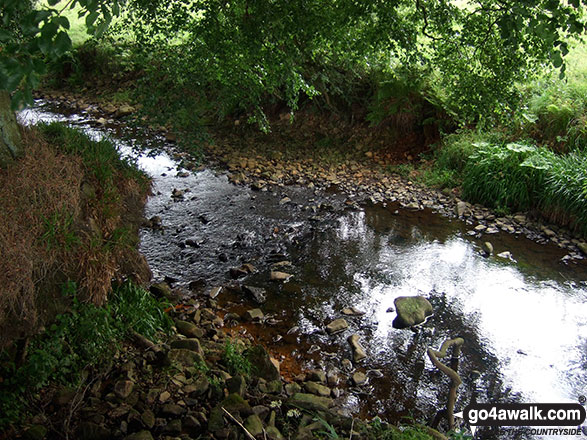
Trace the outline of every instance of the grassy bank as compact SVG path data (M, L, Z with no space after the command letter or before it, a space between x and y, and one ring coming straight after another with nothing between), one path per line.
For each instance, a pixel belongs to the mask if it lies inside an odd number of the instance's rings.
M121 158L112 143L105 141L93 141L84 134L59 124L52 124L31 129L22 129L25 157L0 172L0 252L3 257L0 262L0 291L1 407L0 412L3 426L18 416L28 393L33 393L50 381L76 382L86 365L97 365L114 342L130 328L144 326L149 319L162 319L160 313L154 318L154 304L140 301L140 289L127 286L119 287L112 296L111 280L131 279L140 284L150 280L149 268L136 249L144 204L149 187L148 178L131 163ZM144 308L146 322L137 325L131 321L131 307ZM99 307L108 303L107 309Z

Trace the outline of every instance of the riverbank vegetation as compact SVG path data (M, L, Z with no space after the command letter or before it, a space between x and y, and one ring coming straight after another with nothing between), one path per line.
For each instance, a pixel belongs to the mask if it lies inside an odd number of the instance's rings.
M302 148L343 150L393 164L392 171L400 171L418 181L450 191L474 203L482 203L506 214L524 210L565 226L584 236L587 215L585 161L587 134L585 45L574 37L582 33L584 16L581 8L574 10L570 22L558 27L558 11L548 24L539 22L541 15L514 4L517 19L485 3L477 8L462 2L441 6L420 4L383 13L375 4L355 5L315 4L268 8L264 4L196 2L190 13L178 2L151 2L147 8L141 2L130 2L104 39L87 41L53 66L52 85L90 89L115 101L135 101L152 126L166 128L188 151L197 152L217 127L244 124L268 134L258 136L258 143L279 146L284 131L304 131L307 119L319 120L326 133L316 138L293 140L291 149L304 142L313 144ZM366 127L375 135L358 148L356 134ZM450 36L448 30L463 28L468 32ZM336 151L331 157L345 158Z

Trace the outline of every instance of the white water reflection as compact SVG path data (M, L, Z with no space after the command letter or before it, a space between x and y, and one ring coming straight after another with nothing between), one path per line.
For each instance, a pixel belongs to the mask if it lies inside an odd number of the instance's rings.
M378 282L367 272L357 272L354 278L362 293L354 299L358 308L366 311L377 324L371 344L383 355L382 347L390 347L398 330L393 329L392 322L397 314L386 312L397 296L427 295L430 291L444 294L455 313L474 325L490 351L499 359L505 385L522 394L524 400L530 402L575 402L587 387L587 374L584 363L587 322L587 289L552 281L545 281L526 275L513 263L483 258L470 242L457 235L444 242L421 242L412 246L398 245L381 246L374 257L379 277L390 281ZM358 238L368 241L373 232L366 224L363 216L355 216L342 221L337 235L343 239ZM412 238L423 235L415 227L411 232ZM383 241L394 235L392 231L383 237Z

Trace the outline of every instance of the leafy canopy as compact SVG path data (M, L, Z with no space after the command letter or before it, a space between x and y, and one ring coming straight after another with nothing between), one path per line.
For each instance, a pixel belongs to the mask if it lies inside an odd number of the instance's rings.
M443 91L442 99L465 121L476 120L485 111L503 113L513 102L515 81L550 64L564 73L568 38L585 32L584 8L587 0L233 0L126 0L124 27L156 69L168 72L175 82L214 91L224 110L251 109L262 119L261 104L269 97L286 101L294 111L300 98L337 93L344 98L345 93L343 72L391 71L398 67L428 70L436 87ZM120 9L119 0L49 0L50 8L22 13L22 0L1 0L3 25L0 41L5 46L0 54L0 89L13 91L25 80L24 99L44 69L42 56L57 56L70 48L71 42L67 34L69 23L59 12L64 8L79 5L90 32L100 36Z
M72 43L68 33L70 26L69 20L61 13L66 10L80 7L79 16L84 17L88 33L99 36L107 29L114 15L118 15L120 11L119 0L48 0L48 7L39 9L35 8L32 0L0 0L0 90L16 92L13 96L13 106L17 108L22 102L32 102L31 92L38 84L40 76L46 72L46 60L59 57L71 49Z
M464 120L476 120L484 109L495 107L492 111L502 112L513 102L515 81L550 64L564 73L563 57L568 53L567 38L585 32L584 0L469 0L284 0L129 0L130 12L124 30L132 29L136 40L154 62L175 59L176 77L189 84L223 91L218 101L225 104L227 112L239 107L258 107L268 95L285 101L295 111L300 96L333 93L345 94L344 86L334 81L333 71L369 72L375 69L390 72L399 67L417 70L427 69L439 89L443 90L445 100Z

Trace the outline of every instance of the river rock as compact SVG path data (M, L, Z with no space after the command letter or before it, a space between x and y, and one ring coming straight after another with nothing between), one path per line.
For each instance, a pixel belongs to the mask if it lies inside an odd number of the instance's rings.
M304 387L307 392L313 394L326 397L330 396L331 391L330 388L324 385L320 384L316 382L309 381L304 383Z
M174 341L170 344L171 348L180 349L185 349L193 351L203 355L203 351L199 340L195 338L189 338L185 339L179 340Z
M298 407L310 411L328 411L329 408L333 406L334 403L332 399L328 397L323 397L311 394L303 393L296 393L288 400L288 404L294 407Z
M266 290L260 287L248 286L244 285L246 286L243 286L243 291L248 294L259 304L263 304L266 300Z
M587 242L579 242L577 245L577 246L584 255L587 255Z
M152 435L149 431L145 430L138 432L130 435L124 438L124 440L153 440L153 436ZM83 438L85 437L81 437L79 438Z
M487 242L483 242L482 247L482 251L484 256L488 256L492 255L494 250L493 245L489 242L485 241Z
M95 440L108 440L112 438L112 434L107 428L102 425L87 421L81 421L76 432L78 438L82 439Z
M191 350L185 349L170 349L168 356L170 360L187 367L192 367L196 364L200 364L204 362L204 360L201 355L197 352Z
M326 327L326 331L331 335L341 332L348 328L348 324L346 320L342 318L340 318L333 321L329 324Z
M433 310L432 306L428 300L421 296L405 296L403 297L399 297L394 300L394 304L397 312L397 316L392 323L393 327L400 329L410 327L424 322L427 317L433 314Z
M202 337L201 329L193 323L186 321L178 320L174 322L178 332L178 333L189 338L193 338ZM184 347L177 347L180 348L186 348Z
M367 380L367 377L365 373L361 372L355 372L352 376L352 381L355 386L359 386L365 384Z
M312 381L322 383L326 383L327 377L326 378L326 373L323 371L314 369L307 372L306 378L308 381Z
M169 416L174 417L181 416L185 411L185 409L180 406L176 404L170 403L168 403L163 405L161 409L161 413L165 416Z
M293 275L284 272L276 271L271 271L270 274L270 280L275 281L279 281L284 282L289 280L292 276Z
M258 415L254 414L246 418L244 425L247 430L255 437L259 436L263 434L263 424L261 420Z
M359 335L353 333L347 340L351 346L353 353L353 359L356 364L367 357L364 349L360 343L359 339L360 339Z
M271 358L263 346L258 345L247 350L246 354L247 358L255 367L257 376L269 381L281 379L279 368L279 364L275 359Z
M465 213L467 209L467 203L463 201L458 201L455 208L455 211L458 217L462 217Z
M297 393L301 392L301 386L298 384L294 382L293 382L285 385L285 390L288 396L292 396Z
M122 399L126 399L132 392L134 388L134 384L132 381L128 380L121 380L117 382L116 382L114 386L114 392L118 398Z
M352 307L348 308L346 308L342 310L342 314L349 316L361 316L365 314L365 312L357 309L358 308Z
M172 290L168 283L164 281L151 285L149 290L155 297L160 298L164 298L173 303L177 303L180 299L178 294L172 291Z
M259 321L263 319L264 315L261 309L257 308L256 309L252 309L247 311L244 316L245 320L250 321Z

